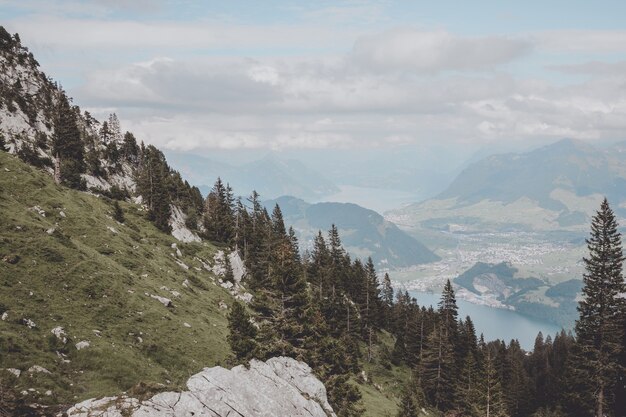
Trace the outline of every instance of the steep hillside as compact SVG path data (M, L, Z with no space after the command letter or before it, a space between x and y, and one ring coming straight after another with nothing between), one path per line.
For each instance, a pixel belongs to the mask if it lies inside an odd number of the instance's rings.
M217 227L227 232L228 225L216 222L199 191L171 169L160 149L138 142L130 131L122 134L116 115L101 123L73 104L64 92L38 69L38 63L19 39L0 28L0 218L0 415L53 415L86 398L125 394L142 400L162 391L181 391L181 384L204 367L230 363L234 360L228 340L228 315L236 298L246 302L254 297L238 282L246 272L245 286L274 286L262 258L276 260L275 254L286 247L297 255L296 242L272 246L281 228L268 227L274 220L257 205L249 211L241 205L230 204L240 218L247 217L235 234L247 243L222 240L214 244L202 239ZM365 407L365 416L379 415L380 406L395 414L400 388L409 373L405 366L390 367L385 359L393 346L393 338L381 330L381 340L369 349L378 352L377 360L363 365L368 374L360 374L358 349L365 351L364 340L355 338L349 346L356 356L338 355L352 367L325 366L337 358L316 357L315 373L329 370L329 398L337 410ZM328 342L341 352L346 346L322 323L318 323ZM246 257L243 261L235 250L224 261L222 251L240 244ZM273 330L265 316L255 322L261 331ZM287 274L304 279L299 261ZM349 297L337 297L336 301L349 306L357 306ZM220 275L233 279L235 283L221 281ZM312 300L304 291L298 300ZM350 297L363 294L359 286ZM360 268L358 278L364 278L366 270ZM366 375L378 375L375 383ZM277 351L259 353L274 356ZM349 323L357 321L352 313Z
M309 204L302 200L292 197L284 196L274 200L266 201L265 204L270 210L276 203L281 207L285 221L297 231L299 239L305 247L311 242L319 230L326 231L334 224L339 228L342 237L342 241L347 250L355 256L365 258L370 255L379 269L397 268L437 261L439 257L418 241L402 231L392 223L387 221L379 214L374 211L349 203L323 203Z
M55 185L50 176L6 153L0 152L0 271L0 368L16 368L21 374L18 378L7 371L0 371L0 378L12 384L17 391L27 391L26 399L48 404L56 404L128 390L141 380L151 386L178 385L203 367L223 363L229 353L226 337L226 307L233 299L207 268L214 263L215 247L206 243L182 243L155 228L139 205L120 202L126 221L122 224L112 219L113 206L110 200Z

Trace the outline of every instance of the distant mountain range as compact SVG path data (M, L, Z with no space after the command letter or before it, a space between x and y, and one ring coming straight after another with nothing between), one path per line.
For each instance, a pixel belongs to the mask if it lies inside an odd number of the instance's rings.
M389 213L389 219L403 225L417 227L445 228L450 226L483 229L562 230L576 230L587 227L590 216L598 207L603 196L607 196L618 213L626 216L626 209L620 206L626 201L626 143L620 143L607 148L597 148L581 141L566 139L526 153L512 153L489 156L470 165L457 176L447 189L432 199Z
M281 159L270 155L254 161L237 166L217 161L201 156L187 153L173 152L167 152L167 158L171 165L181 172L191 183L198 186L205 196L219 176L232 186L236 194L243 195L249 195L254 189L264 198L276 198L282 195L292 195L302 198L313 200L338 192L339 188L321 174L295 159Z
M379 269L390 269L438 261L439 257L421 243L401 230L394 224L386 220L376 212L351 203L334 203L330 202L310 204L301 199L289 196L284 196L277 199L263 202L270 211L277 202L282 210L285 223L294 227L303 247L311 247L312 240L320 229L325 233L334 224L339 228L343 245L353 256L364 258L371 256Z

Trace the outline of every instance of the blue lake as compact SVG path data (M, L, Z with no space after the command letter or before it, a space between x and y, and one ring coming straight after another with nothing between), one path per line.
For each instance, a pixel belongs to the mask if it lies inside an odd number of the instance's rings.
M562 329L558 326L552 323L531 318L511 310L501 309L475 304L462 300L456 300L459 308L459 317L464 319L469 314L476 328L477 336L483 333L486 341L498 339L503 340L508 344L511 339L518 339L523 349L532 350L536 336L541 331L545 337L549 334L554 338L555 334ZM409 291L410 295L415 298L420 306L427 306L431 305L436 309L442 294Z

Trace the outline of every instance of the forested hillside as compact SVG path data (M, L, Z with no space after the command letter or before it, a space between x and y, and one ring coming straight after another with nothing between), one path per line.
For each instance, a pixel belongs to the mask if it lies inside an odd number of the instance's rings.
M129 131L122 135L114 115L101 124L72 104L63 91L38 71L36 61L16 36L0 28L2 59L0 183L0 259L0 412L9 415L55 415L81 399L129 392L139 399L180 384L192 373L212 364L230 365L285 355L308 363L327 388L329 401L338 416L431 415L466 416L623 416L624 324L626 320L621 241L614 214L606 199L593 220L575 338L572 334L538 335L533 352L524 352L517 341L487 341L476 333L471 317L458 317L454 288L448 280L437 309L420 306L405 292L392 289L390 276L379 276L372 260L351 257L344 249L337 226L317 234L311 251L301 252L294 230L286 227L279 204L267 211L256 191L247 199L236 199L232 188L218 179L205 200L168 165L159 149L139 143Z

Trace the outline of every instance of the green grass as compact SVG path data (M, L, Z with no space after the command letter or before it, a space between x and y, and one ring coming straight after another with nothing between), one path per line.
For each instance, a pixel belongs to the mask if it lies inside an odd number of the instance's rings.
M155 391L181 388L188 377L205 367L228 364L230 353L227 341L227 311L219 309L219 301L232 302L230 294L214 283L215 277L203 268L198 258L206 262L212 260L217 248L207 243L184 244L155 229L139 206L121 202L126 220L122 225L112 219L113 203L107 199L57 186L47 173L25 164L7 153L0 153L0 314L7 312L8 318L0 323L0 368L18 368L23 374L18 378L0 369L0 381L18 391L34 389L25 399L51 405L75 403L87 398L115 395L125 391L146 396ZM368 382L353 379L362 393L365 416L395 416L403 382L409 378L409 370L405 367L384 368L380 360L382 347L392 351L394 338L383 332L375 348L372 362L363 361ZM69 341L64 344L50 332L59 325L65 329ZM168 308L145 293L171 298L175 306ZM32 365L42 366L52 373L28 373ZM89 340L90 347L77 351L75 343ZM173 243L182 251L182 257L176 258ZM31 329L23 323L28 319L37 325ZM36 212L34 205L45 211L45 218ZM188 270L177 264L177 260L189 266ZM182 295L175 297L170 291L177 291Z
M44 404L72 403L90 397L116 394L129 389L141 381L149 385L181 386L189 376L206 367L225 363L230 352L226 339L227 329L226 311L219 308L219 301L232 302L231 295L214 283L214 276L203 268L197 258L210 262L217 249L208 243L183 244L156 229L137 205L121 203L126 219L124 225L112 220L112 203L106 199L56 186L48 174L23 163L11 155L0 151L0 315L6 311L8 318L0 323L0 368L18 368L24 372L18 379L5 371L0 371L0 377L18 390L36 389L28 396ZM57 326L64 327L69 341L64 346L50 331ZM188 271L176 263L171 243L176 243L183 254L179 261L189 266ZM171 298L175 306L168 308L145 293ZM50 370L51 374L25 372L35 364ZM78 350L73 345L82 340L90 341L89 348ZM32 209L35 205L46 211L45 218ZM23 323L28 318L37 326L31 329ZM179 291L180 297L173 296L170 291ZM18 263L8 263L17 258Z
M406 366L394 366L390 364L387 368L383 364L382 356L384 356L381 350L385 349L389 352L393 351L394 340L393 336L386 332L382 332L378 337L377 343L373 346L371 363L367 361L367 351L364 344L362 348L363 368L367 377L366 383L361 377L356 381L362 396L363 406L365 410L364 417L395 417L398 412L398 408L404 387L404 383L410 379L410 369ZM428 415L433 416L438 415L430 410Z

